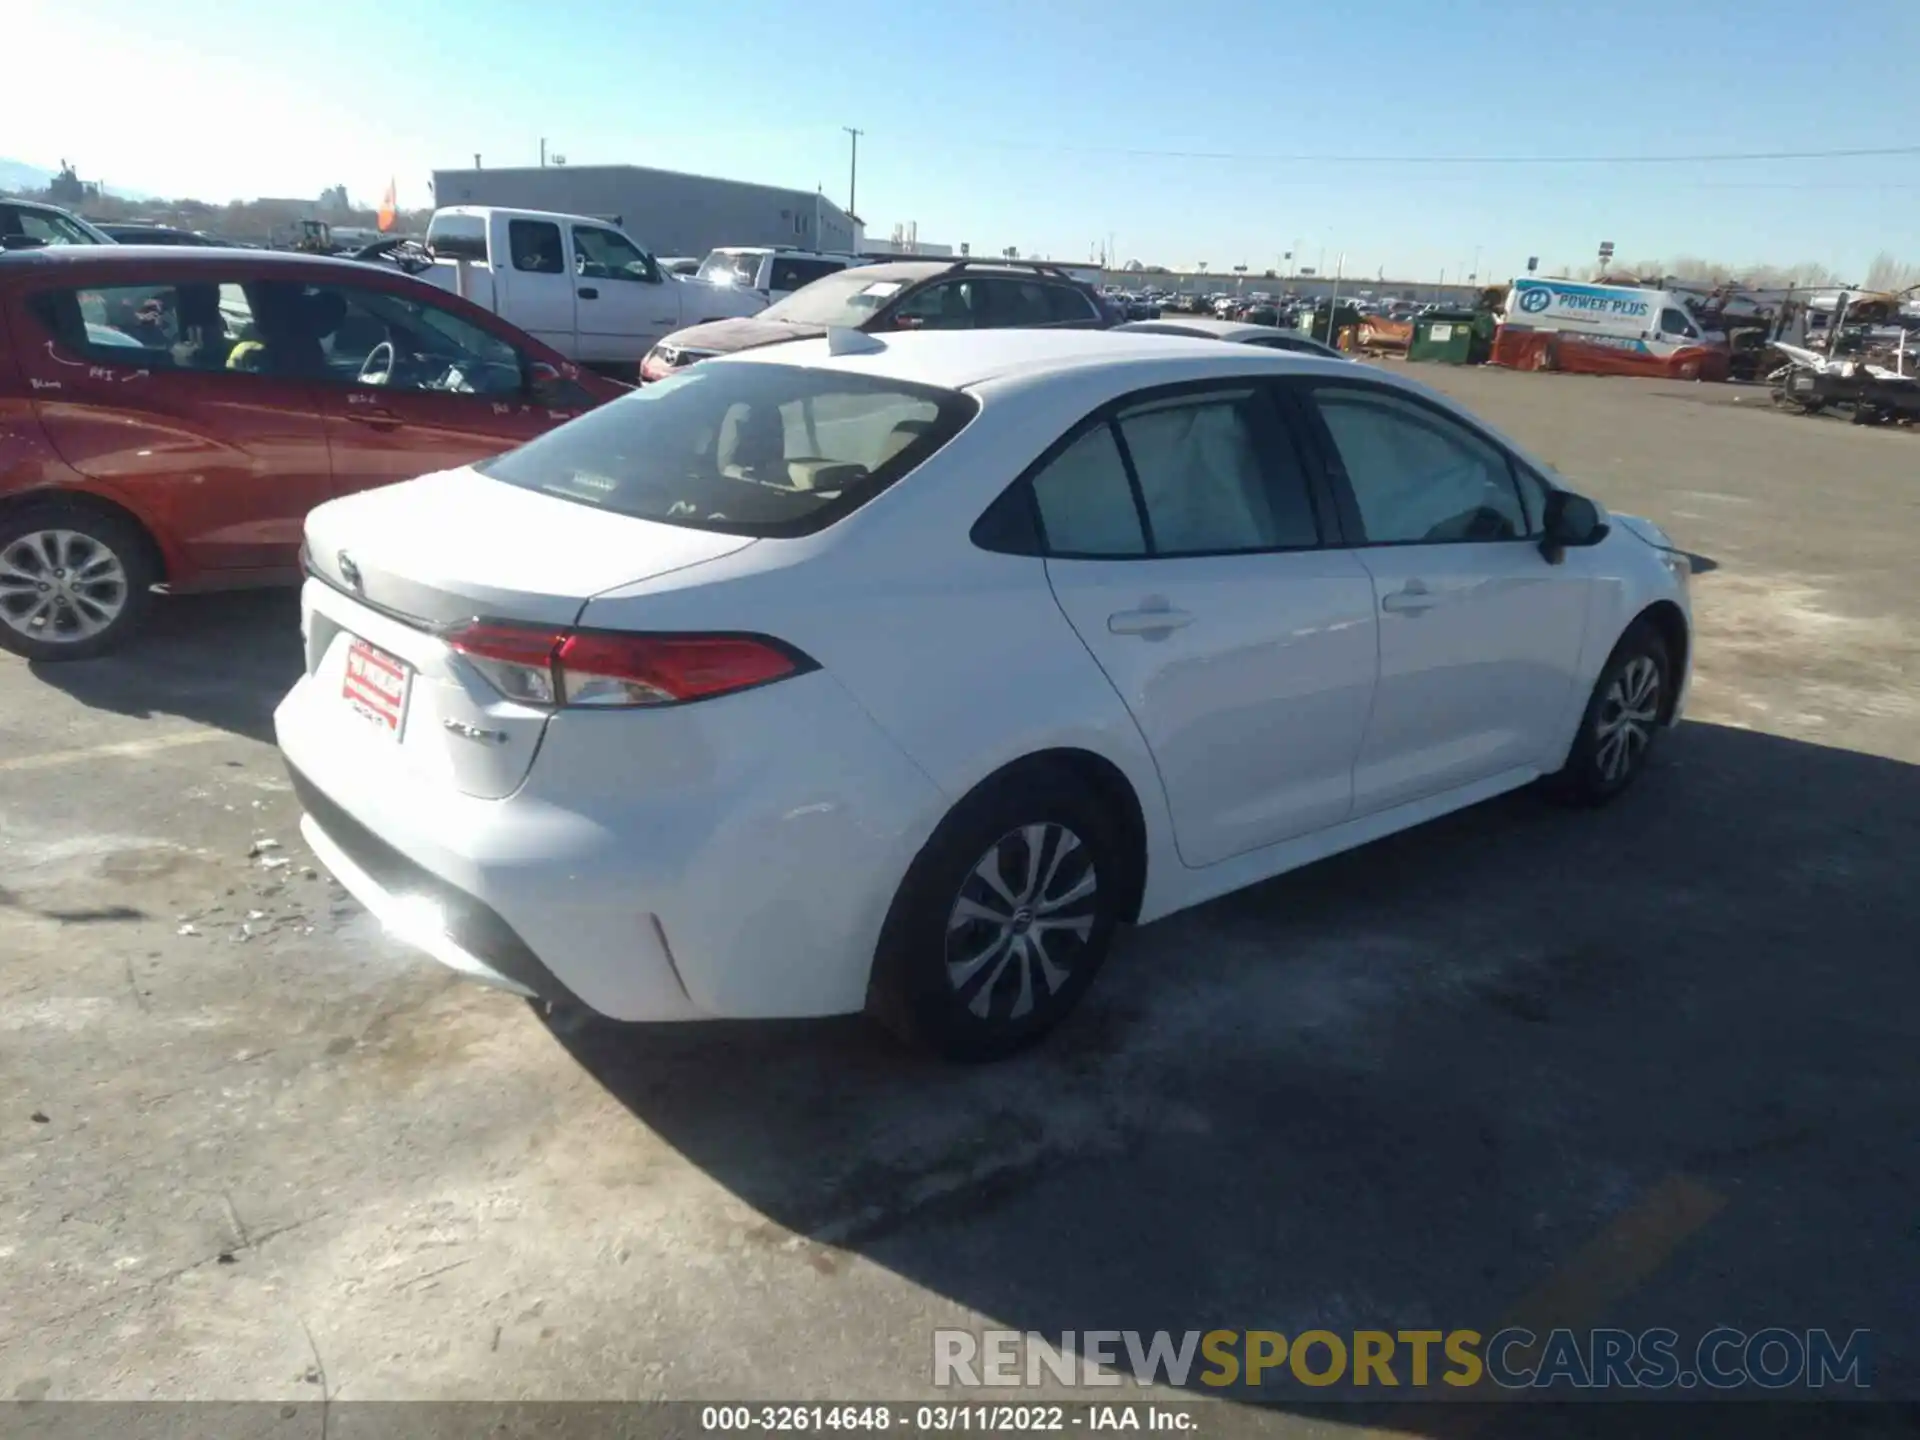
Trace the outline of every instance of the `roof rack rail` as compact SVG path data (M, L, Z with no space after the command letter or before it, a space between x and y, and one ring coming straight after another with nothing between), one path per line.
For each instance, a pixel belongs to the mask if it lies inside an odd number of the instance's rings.
M955 257L950 262L950 269L956 271L971 268L993 268L1027 270L1071 280L1075 278L1067 267L1061 262L990 257ZM922 257L899 257L905 259Z

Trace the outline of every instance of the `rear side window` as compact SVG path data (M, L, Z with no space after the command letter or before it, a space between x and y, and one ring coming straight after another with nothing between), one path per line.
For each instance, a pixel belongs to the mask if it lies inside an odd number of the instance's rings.
M247 289L238 284L153 282L110 287L64 288L40 291L27 300L31 313L63 349L102 363L160 369L248 371L255 369L261 341Z
M781 538L813 533L842 518L926 461L977 413L977 403L959 392L862 375L771 364L722 362L690 367L476 467L493 479L620 514L725 533Z
M1051 319L1055 323L1069 323L1084 322L1098 318L1097 312L1091 299L1084 293L1072 287L1056 284L1043 286Z
M513 269L529 273L561 274L565 273L564 252L558 223L544 221L511 220L507 229Z
M835 273L846 267L834 262L820 260L775 258L772 263L768 288L777 291L791 291L796 290L826 275Z
M1033 478L1032 487L1048 551L1056 555L1087 557L1136 557L1146 554L1147 546L1126 468L1110 425L1100 423L1080 436Z

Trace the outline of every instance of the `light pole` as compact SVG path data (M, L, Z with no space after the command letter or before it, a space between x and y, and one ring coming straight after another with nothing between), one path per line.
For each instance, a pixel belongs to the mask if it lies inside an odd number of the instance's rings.
M842 126L843 130L849 134L851 143L848 213L850 217L857 217L857 160L858 140L865 131L851 126Z
M1474 252L1473 269L1469 272L1468 279L1470 284L1477 283L1482 247L1477 245Z

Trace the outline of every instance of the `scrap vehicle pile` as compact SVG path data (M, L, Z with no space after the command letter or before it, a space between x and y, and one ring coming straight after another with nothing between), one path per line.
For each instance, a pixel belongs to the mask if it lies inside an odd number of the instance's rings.
M1769 347L1782 363L1768 374L1773 402L1807 415L1829 410L1848 411L1855 424L1920 423L1920 320L1912 290L1898 294L1881 293L1816 297L1804 303L1786 302Z

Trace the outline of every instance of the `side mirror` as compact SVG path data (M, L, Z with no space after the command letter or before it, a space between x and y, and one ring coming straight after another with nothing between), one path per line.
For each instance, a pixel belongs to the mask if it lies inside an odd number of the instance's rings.
M48 244L45 240L20 234L0 236L0 250L12 251L44 248Z
M1599 507L1591 499L1568 491L1555 490L1548 493L1543 520L1543 533L1540 545L1541 553L1552 565L1561 563L1566 549L1598 545L1610 532L1610 526L1602 519Z

